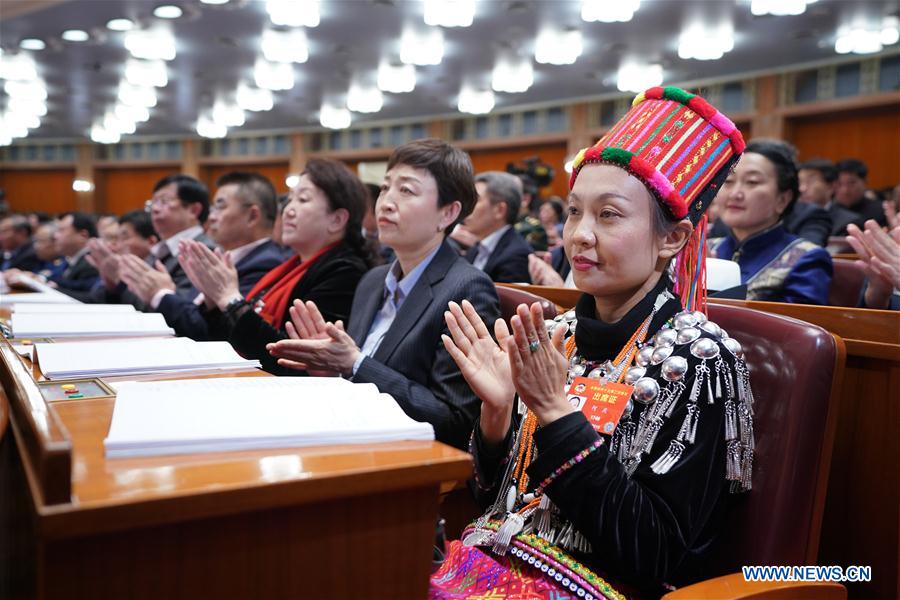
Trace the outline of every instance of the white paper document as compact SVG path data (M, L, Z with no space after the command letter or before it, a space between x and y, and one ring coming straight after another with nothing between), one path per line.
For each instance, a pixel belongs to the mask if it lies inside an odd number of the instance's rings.
M88 341L34 344L34 357L45 377L51 380L71 378L138 375L150 373L157 374L216 369L223 370L250 370L261 367L259 361L241 358L228 342L197 342L188 338L168 338L164 339Z
M729 260L710 258L706 258L706 267L707 289L711 291L720 291L736 287L741 285L741 279L740 268L738 264Z
M373 384L354 384L338 378L315 378L261 377L149 382L123 382L119 384L110 430L104 442L106 456L110 458L338 444L357 444L407 440L434 440L434 431L430 424L416 422L407 416L391 396L380 393Z
M78 305L82 304L70 296L58 292L50 293L30 292L32 293L3 294L0 297L0 306L9 307L17 307L22 305L35 303L44 304L57 304Z
M137 312L104 314L96 313L89 313L74 315L55 313L20 313L16 312L12 314L11 323L13 332L16 337L106 337L123 336L127 337L146 336L174 335L174 330L169 327L161 313L143 313Z
M88 313L101 313L105 314L116 313L133 313L137 312L134 306L130 304L94 304L72 303L28 303L24 304L14 304L12 310L16 314L32 314L63 313L73 315L80 315Z

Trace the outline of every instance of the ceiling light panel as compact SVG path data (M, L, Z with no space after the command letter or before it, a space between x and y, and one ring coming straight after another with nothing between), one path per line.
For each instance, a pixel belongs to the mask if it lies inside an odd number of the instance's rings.
M473 23L475 11L475 0L424 0L424 22L431 26L454 27L469 27Z
M183 12L180 7L173 5L161 5L154 9L153 13L157 18L168 19L176 19L182 16Z
M368 113L375 113L380 111L383 106L383 96L380 90L376 87L362 85L363 84L351 84L347 97L347 108L353 112Z
M439 28L432 28L425 31L417 31L409 28L402 34L400 45L400 58L403 63L422 66L437 65L441 63L444 49L443 34Z
M29 81L36 80L38 76L34 60L30 55L22 53L13 55L4 52L0 58L0 78L13 81Z
M710 60L718 60L734 48L733 34L730 27L708 28L699 25L688 28L679 38L678 56L683 59Z
M473 114L482 114L489 113L493 108L495 104L495 99L493 91L489 90L477 90L472 88L464 87L460 93L458 101L458 111Z
M26 38L21 40L19 46L23 49L27 50L38 51L42 50L47 46L43 40L35 38Z
M649 88L661 85L663 81L663 70L661 65L657 64L644 65L631 64L624 65L619 69L617 77L617 86L620 91L638 93L644 91Z
M142 86L165 87L168 82L166 63L160 60L137 60L131 59L126 61L125 70L125 79L134 86Z
M123 104L131 106L141 106L147 108L155 107L157 103L157 96L155 88L151 86L137 85L124 81L120 83L118 91L118 100Z
M760 16L768 14L781 16L790 15L799 15L805 12L808 5L813 3L817 0L751 0L751 12L753 15Z
M530 58L500 58L492 71L492 89L497 92L520 93L527 91L533 84L534 79L533 66Z
M582 53L582 39L581 32L577 30L562 31L544 30L537 36L535 48L535 60L540 63L545 64L562 65L573 64Z
M292 63L287 63L269 62L262 58L258 58L254 66L254 78L255 82L258 87L275 91L292 89L295 83L293 67Z
M239 83L236 93L236 102L238 106L244 110L258 112L271 110L274 104L274 100L272 91L268 89L264 89L248 85L244 83Z
M379 89L385 92L398 93L406 93L414 90L416 83L416 73L414 65L410 64L394 65L384 62L379 67L377 77L377 84Z
M125 33L124 45L134 58L150 60L173 60L176 56L176 46L175 39L171 32L163 29L156 29L152 30L132 30Z
M348 109L334 106L329 104L323 104L320 110L320 124L324 127L331 129L344 129L350 126L352 120L351 113Z
M201 114L198 119L196 125L196 130L199 136L210 138L224 138L227 134L227 126L221 123L217 123L209 114Z
M63 40L71 42L83 42L88 41L89 37L88 33L82 30L73 29L71 30L67 30L62 33L61 36Z
M292 27L308 27L312 28L318 26L320 22L320 2L316 0L266 0L266 8L273 25Z
M607 23L618 22L626 22L631 20L640 6L640 0L582 0L581 17L585 22L603 22Z
M268 30L263 33L261 44L261 50L266 60L273 62L292 63L305 63L309 56L306 36L303 30L280 31Z
M128 31L134 28L134 22L126 18L117 18L111 20L107 22L106 27L113 31L119 31L121 32Z
M25 81L7 80L4 84L4 90L10 98L28 101L42 101L46 100L48 93L46 88L43 82L39 80Z

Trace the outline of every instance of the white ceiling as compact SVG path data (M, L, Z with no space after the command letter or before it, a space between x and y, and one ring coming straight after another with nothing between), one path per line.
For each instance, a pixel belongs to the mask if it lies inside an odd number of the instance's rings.
M625 23L587 23L580 18L581 0L528 1L520 0L478 0L473 24L466 28L444 28L445 51L440 65L417 67L416 90L403 94L385 93L383 110L373 114L353 113L353 124L455 113L462 84L489 88L491 71L498 56L510 52L533 58L536 35L545 27L578 29L583 37L583 52L573 65L559 66L534 63L534 84L526 93L497 93L495 111L521 105L603 95L616 91L616 74L621 64L631 61L662 64L664 84L722 78L803 63L839 59L833 45L839 28L859 23L878 24L885 15L898 15L899 0L819 0L798 16L753 16L749 0L643 0L632 20ZM108 20L125 16L144 26L170 27L176 39L177 56L167 63L169 83L159 91L159 101L148 122L138 124L136 135L192 135L200 110L211 106L216 96L233 91L240 81L251 82L263 31L273 27L263 1L233 0L219 7L194 0L72 0L36 2L18 15L23 6L2 2L10 16L4 19L0 5L0 43L6 56L17 51L22 38L38 38L48 43L45 49L31 53L48 90L48 113L28 138L85 138L94 122L113 104L128 54L121 34L105 28ZM275 93L275 107L269 112L249 113L241 131L318 127L322 101L344 102L351 79L373 80L380 61L399 58L399 40L405 26L423 27L423 5L419 0L321 0L321 24L307 30L309 61L293 66L296 83L292 89ZM678 37L689 25L711 28L727 25L734 29L734 49L715 62L678 58ZM163 3L179 5L186 14L172 22L154 17L152 9ZM64 29L87 29L92 39L82 43L64 42L59 37ZM897 44L884 50L896 53Z

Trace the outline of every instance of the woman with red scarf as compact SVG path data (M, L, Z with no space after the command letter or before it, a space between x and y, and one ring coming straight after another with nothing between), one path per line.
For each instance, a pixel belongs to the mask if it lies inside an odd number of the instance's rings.
M195 244L185 245L182 263L192 282L215 309L206 313L212 339L227 339L243 356L260 360L264 369L273 373L299 374L295 371L279 367L266 350L266 345L286 338L285 323L290 320L289 308L295 300L312 301L322 308L323 316L330 321L347 320L357 283L372 264L372 256L361 233L361 222L365 211L367 190L359 180L342 162L326 159L315 159L308 162L297 186L291 190L288 203L283 210L283 243L296 254L262 277L244 298L239 294L237 273L227 259Z

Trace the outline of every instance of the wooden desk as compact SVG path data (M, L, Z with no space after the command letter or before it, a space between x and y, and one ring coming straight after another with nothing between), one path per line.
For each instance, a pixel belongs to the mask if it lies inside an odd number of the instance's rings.
M2 446L0 522L13 530L0 541L0 553L7 570L0 569L0 597L75 598L242 598L351 597L422 598L426 593L440 484L469 477L471 466L469 455L436 442L409 442L106 460L102 444L111 420L114 398L77 400L46 405L29 372L5 341L0 339L0 374L11 405L12 436L7 435Z

